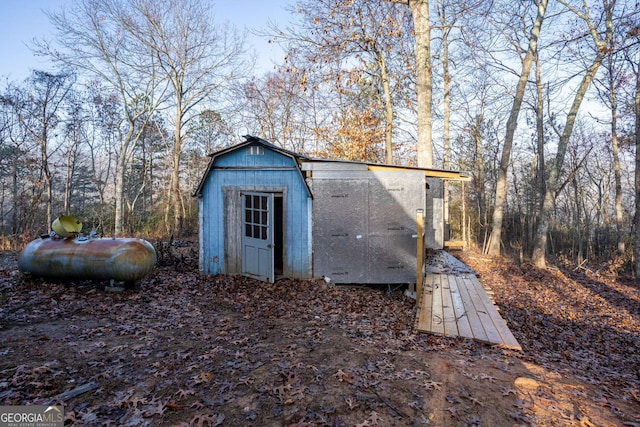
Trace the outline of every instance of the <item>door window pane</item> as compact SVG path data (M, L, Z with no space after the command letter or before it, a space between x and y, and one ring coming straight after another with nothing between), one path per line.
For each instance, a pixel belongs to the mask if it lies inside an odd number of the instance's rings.
M245 202L244 211L245 236L263 240L267 240L269 223L268 204L268 196L250 195L245 195L244 198Z

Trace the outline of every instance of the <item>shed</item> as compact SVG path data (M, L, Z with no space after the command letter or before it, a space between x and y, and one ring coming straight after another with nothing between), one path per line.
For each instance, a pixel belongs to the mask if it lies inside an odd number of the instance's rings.
M313 158L278 147L260 138L245 135L245 141L212 154L209 164L195 194L199 200L199 263L203 275L240 274L271 282L280 276L305 279L322 278L338 283L416 283L417 267L421 268L420 250L425 248L442 249L444 241L443 180L465 179L460 172L443 170Z

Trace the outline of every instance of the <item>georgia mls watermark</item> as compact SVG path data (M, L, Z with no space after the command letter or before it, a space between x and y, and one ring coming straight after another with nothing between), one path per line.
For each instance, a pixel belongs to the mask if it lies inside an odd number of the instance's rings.
M0 427L64 427L64 415L63 406L59 405L53 405L49 406L43 405L35 405L31 406L0 406Z

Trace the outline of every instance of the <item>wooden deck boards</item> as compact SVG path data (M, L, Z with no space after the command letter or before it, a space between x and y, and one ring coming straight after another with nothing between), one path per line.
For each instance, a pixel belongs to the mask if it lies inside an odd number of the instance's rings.
M453 337L460 336L521 351L521 347L507 326L475 275L471 274L430 274L425 275L422 295L419 301L419 305L416 321L416 328L420 331Z

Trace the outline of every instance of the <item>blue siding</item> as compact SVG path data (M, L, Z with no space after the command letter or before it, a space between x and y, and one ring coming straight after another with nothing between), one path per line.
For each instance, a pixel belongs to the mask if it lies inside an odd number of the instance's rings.
M249 167L271 167L296 166L293 159L271 150L265 147L259 146L264 149L264 155L250 155L249 152L250 145L249 147L243 147L225 154L215 159L216 160L215 165L218 167L236 167L240 166Z
M200 221L201 268L204 274L223 274L228 273L225 263L225 209L231 208L224 206L224 188L234 187L242 190L265 191L276 188L284 188L284 204L284 275L293 278L310 278L312 274L311 263L310 220L311 200L296 164L292 158L271 150L265 147L263 155L250 155L248 147L242 147L224 154L214 159L214 167L206 178L202 190ZM257 169L241 169L244 167Z

